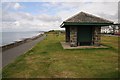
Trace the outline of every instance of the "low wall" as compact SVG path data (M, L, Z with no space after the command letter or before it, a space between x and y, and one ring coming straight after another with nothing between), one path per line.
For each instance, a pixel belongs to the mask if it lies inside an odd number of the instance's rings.
M13 43L6 45L5 45L1 47L0 48L2 48L2 51L4 51L14 47L18 46L27 42L33 41L34 40L38 38L43 36L45 34L41 34L39 35L31 38L27 38L25 39L20 41L16 41Z

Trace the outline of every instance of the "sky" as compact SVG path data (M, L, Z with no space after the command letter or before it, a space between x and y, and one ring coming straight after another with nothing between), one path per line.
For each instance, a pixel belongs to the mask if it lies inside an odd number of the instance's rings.
M114 23L118 22L118 2L2 2L2 6L1 5L0 7L2 7L2 17L1 16L0 18L2 18L2 26L1 30L6 32L9 31L42 31L57 30L62 30L65 28L60 28L60 24L65 20L70 17L82 11L85 12L110 20L116 22Z

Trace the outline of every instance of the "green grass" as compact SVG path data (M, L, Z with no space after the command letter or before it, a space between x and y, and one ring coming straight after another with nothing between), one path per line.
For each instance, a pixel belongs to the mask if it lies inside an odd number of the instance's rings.
M105 46L106 45L110 47L107 49L86 49L68 50L64 50L61 45L60 42L60 41L64 41L64 35L62 34L59 36L55 34L48 34L47 38L44 40L40 42L31 50L26 53L27 54L22 55L15 60L14 62L3 68L3 77L12 78L68 78L66 77L71 78L114 78L118 77L118 52L117 54L118 46L117 37L113 37L103 36L102 38L102 42Z

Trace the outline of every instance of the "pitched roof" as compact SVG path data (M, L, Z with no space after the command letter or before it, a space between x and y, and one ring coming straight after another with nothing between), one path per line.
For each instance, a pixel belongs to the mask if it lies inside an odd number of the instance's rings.
M87 23L113 23L113 22L99 17L83 12L81 12L69 18L65 21L63 22L74 22Z

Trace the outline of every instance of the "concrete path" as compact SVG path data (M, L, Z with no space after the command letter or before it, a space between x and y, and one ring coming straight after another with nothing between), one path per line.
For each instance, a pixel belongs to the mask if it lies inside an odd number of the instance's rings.
M22 54L23 54L29 50L39 42L45 38L47 36L45 35L35 40L25 43L13 48L7 50L3 52L2 53L2 67L4 67L15 60L16 58Z

